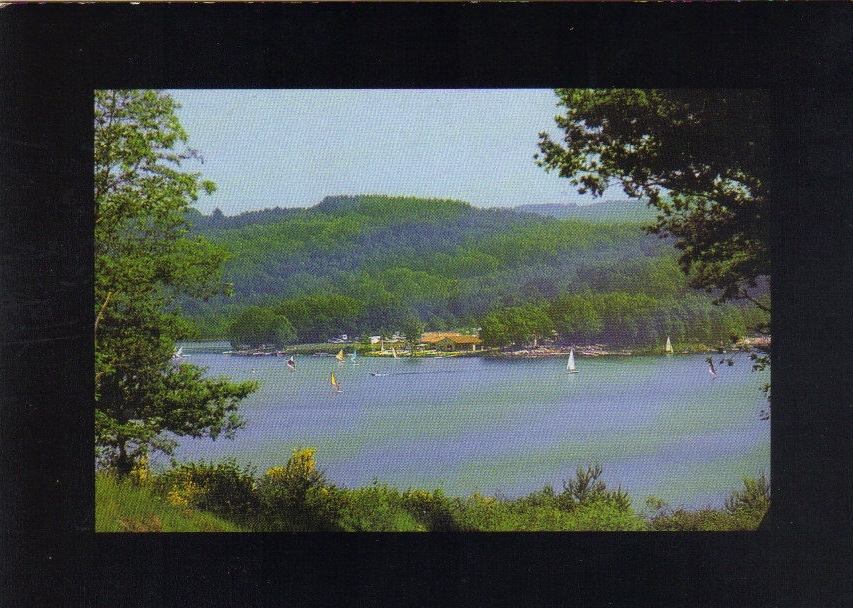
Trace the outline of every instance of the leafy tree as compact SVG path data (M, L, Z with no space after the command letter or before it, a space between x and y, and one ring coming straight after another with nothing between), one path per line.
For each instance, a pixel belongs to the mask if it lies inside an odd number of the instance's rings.
M167 435L202 437L231 436L243 424L236 412L238 402L257 388L255 383L232 383L224 379L203 378L201 369L172 361L175 340L186 337L188 328L174 304L179 294L202 298L229 291L218 272L225 258L224 251L200 238L188 239L185 213L201 191L212 193L214 185L195 174L180 171L181 161L198 156L192 149L174 149L188 139L175 114L176 104L168 95L156 91L96 90L94 103L95 307L96 454L101 466L115 467L119 475L127 475L137 461L152 449L170 453L177 443Z
M244 346L254 348L266 345L280 348L295 341L296 333L288 318L275 312L271 309L258 307L247 307L230 326L228 337L233 347L238 348Z
M356 321L362 313L363 305L355 298L339 295L314 293L287 300L275 307L276 311L290 319L296 331L299 342L303 343L322 342L334 336L356 332Z
M511 307L492 312L482 320L480 336L486 346L503 346L513 344L527 344L550 334L553 328L553 322L543 309L533 304Z
M567 111L554 119L565 135L557 142L546 133L540 133L538 165L570 179L583 192L601 195L610 183L619 182L630 197L645 197L660 213L648 231L663 236L674 235L680 254L679 262L695 287L720 290L719 300L746 299L767 310L770 304L752 297L757 278L771 272L767 230L770 207L769 174L771 168L767 151L770 145L769 106L761 92L752 90L594 90L557 89L558 102Z
M646 228L649 233L675 237L681 267L694 287L720 291L716 302L743 298L769 314L769 298L754 295L760 277L770 277L770 261L768 225L771 201L770 182L770 106L761 90L593 90L559 89L555 91L566 112L554 118L564 133L561 143L540 132L538 165L570 179L580 191L600 195L615 180L631 198L647 197L648 203L659 211L656 222ZM769 347L754 356L756 370L770 365ZM769 324L756 329L769 332ZM764 389L769 398L769 384Z
M602 329L602 321L589 292L582 295L564 295L550 302L547 309L547 313L553 321L556 330L565 341L576 342L588 341L598 335Z
M424 325L420 318L414 315L411 315L402 322L400 326L400 330L410 344L413 345L420 343L424 329Z

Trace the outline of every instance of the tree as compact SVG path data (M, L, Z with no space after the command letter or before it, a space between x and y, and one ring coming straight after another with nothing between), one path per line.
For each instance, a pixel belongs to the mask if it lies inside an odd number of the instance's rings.
M654 224L645 229L650 233L676 237L675 247L681 251L678 262L694 287L718 291L717 304L731 299L746 299L765 312L770 313L769 298L755 296L760 276L769 279L770 263L768 223L770 210L770 106L761 90L643 90L637 89L595 90L557 89L559 104L567 111L554 119L563 132L562 143L552 140L548 133L540 133L538 164L547 171L556 170L578 187L578 191L600 196L611 183L620 182L626 195L637 198L646 197L649 205L660 211ZM769 345L761 354L753 354L756 370L770 365ZM768 323L757 330L770 332ZM764 388L769 399L769 384Z
M718 301L743 298L768 311L769 303L754 296L757 278L770 275L770 260L767 231L770 210L769 105L761 92L752 90L589 90L557 89L559 104L567 111L554 119L565 134L560 142L541 132L537 163L547 171L556 170L584 192L600 196L611 183L619 182L628 196L645 199L660 212L648 233L676 237L675 247L682 251L678 261L694 287L719 290Z
M564 342L581 342L593 339L600 334L603 328L601 317L595 306L590 292L578 295L564 295L551 301L547 308L547 313L554 323L555 328Z
M542 309L532 304L526 304L519 306L506 308L492 312L482 319L480 337L486 346L504 346L512 344L527 344L550 334L553 329L553 322Z
M288 318L275 312L271 309L252 306L243 310L235 321L230 325L228 338L234 348L247 347L256 348L264 345L273 346L279 348L295 341L296 333Z
M181 161L199 156L192 149L174 149L188 140L175 112L177 105L170 96L156 91L100 90L95 93L94 113L95 289L95 318L96 454L99 465L115 468L119 475L128 475L135 463L154 449L170 454L177 443L171 436L232 436L243 422L236 412L238 402L257 388L256 382L231 383L225 378L203 378L201 369L173 360L175 341L187 336L188 327L174 301L180 295L205 298L229 291L219 272L225 259L225 251L200 238L188 239L185 213L201 191L210 193L216 187L196 174L180 171Z
M423 335L424 325L418 316L413 314L407 317L400 325L400 330L406 338L413 350L415 345L419 344Z

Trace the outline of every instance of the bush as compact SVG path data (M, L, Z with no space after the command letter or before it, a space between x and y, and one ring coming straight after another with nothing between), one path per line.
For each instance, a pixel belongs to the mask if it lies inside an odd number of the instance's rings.
M159 494L165 497L172 505L203 510L219 515L245 517L255 512L260 503L254 489L254 478L250 467L241 469L234 460L229 459L216 464L203 462L182 464L158 476L153 483Z
M757 478L753 479L744 477L744 491L734 491L726 501L725 506L727 511L732 514L745 513L760 513L762 517L768 511L770 504L770 485L766 478L764 471L762 471Z
M452 510L452 501L448 499L439 488L430 493L415 489L411 489L402 494L401 500L402 504L413 517L428 531L460 531L460 525L455 521Z
M324 473L316 469L314 455L316 450L312 448L295 448L285 466L269 468L258 484L258 492L261 504L264 525L269 529L276 531L335 530L339 527L336 522L342 499L339 491L332 485L327 485Z
M708 508L695 511L688 511L682 508L673 509L664 501L653 498L647 499L646 504L654 510L648 521L648 525L651 530L682 531L747 531L757 529L770 506L770 487L763 472L756 479L744 478L744 491L734 491L726 501L724 510L717 510Z
M387 487L374 482L374 486L346 491L342 507L339 512L340 518L339 522L342 529L346 531L387 532L426 531L427 527L418 521L405 507L403 498L399 491Z
M571 512L571 520L570 529L574 531L639 531L646 529L646 524L641 518L637 516L619 500L611 500L606 498L586 501Z
M572 511L580 506L596 503L602 503L613 507L619 512L625 513L630 511L631 504L630 497L619 488L614 491L608 491L604 482L599 479L603 470L597 462L594 466L578 467L576 471L576 477L563 482L564 491L559 495L555 497L556 505L563 510Z

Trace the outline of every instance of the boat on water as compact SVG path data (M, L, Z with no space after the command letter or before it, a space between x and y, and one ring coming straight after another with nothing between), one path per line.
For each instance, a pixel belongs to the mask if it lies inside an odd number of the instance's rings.
M333 387L337 393L343 392L341 391L340 385L335 376L333 372L330 375L330 381Z
M673 349L671 343L670 337L668 336L666 340L665 351L666 354L673 354Z
M358 365L357 358L357 353L355 350L350 356L350 360L354 365Z
M706 360L708 364L708 370L711 377L713 379L717 377L718 373L713 363L713 361L711 357L706 358Z
M291 355L289 359L287 361L287 365L290 369L295 371L296 367L293 354Z
M576 370L574 354L574 350L570 349L569 357L567 362L567 366L566 368L569 373L578 373L578 371Z
M335 358L340 362L343 362L344 360L344 351L342 348L337 354Z

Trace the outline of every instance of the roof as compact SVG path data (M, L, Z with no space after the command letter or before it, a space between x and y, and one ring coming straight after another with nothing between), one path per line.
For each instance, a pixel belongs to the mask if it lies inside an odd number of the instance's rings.
M424 343L434 344L442 341L446 339L458 344L478 344L482 342L478 337L470 335L466 335L456 332L429 332L423 334L421 340Z

